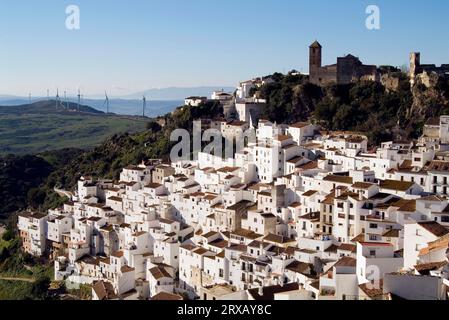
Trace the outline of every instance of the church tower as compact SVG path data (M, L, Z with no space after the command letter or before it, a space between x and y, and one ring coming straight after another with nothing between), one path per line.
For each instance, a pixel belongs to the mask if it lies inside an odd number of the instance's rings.
M315 41L314 43L310 45L309 50L309 74L310 82L316 84L318 84L319 81L318 76L318 70L322 65L322 47L318 41Z

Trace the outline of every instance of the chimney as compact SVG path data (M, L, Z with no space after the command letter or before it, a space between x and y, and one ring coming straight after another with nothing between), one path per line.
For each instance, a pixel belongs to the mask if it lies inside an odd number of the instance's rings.
M300 290L300 291L304 289L304 285L301 283L299 279L298 280L298 290Z
M336 197L340 197L341 195L341 188L339 187L337 187L335 192L336 196Z

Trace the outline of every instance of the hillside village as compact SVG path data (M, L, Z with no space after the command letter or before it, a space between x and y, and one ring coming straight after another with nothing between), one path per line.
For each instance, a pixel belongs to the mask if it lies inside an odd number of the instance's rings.
M60 208L44 214L24 212L19 215L18 227L25 251L37 256L47 254L54 259L55 280L92 284L94 299L178 299L182 297L206 299L391 299L395 297L410 299L447 299L449 268L446 255L449 242L448 156L449 118L444 116L439 123L431 123L417 145L405 142L385 142L373 153L368 152L366 137L346 132L322 132L311 124L304 123L288 126L259 121L257 129L257 144L248 146L232 159L222 159L200 152L198 161L186 161L167 164L152 160L123 168L119 181L96 180L91 177L82 177L70 201ZM271 143L278 145L279 156L272 153Z
M91 285L93 300L173 300L192 299L215 300L377 300L412 299L448 300L449 294L449 116L432 119L425 125L423 135L416 141L386 141L370 149L367 136L354 132L327 131L307 121L289 125L271 122L261 117L265 101L253 95L253 88L271 82L269 77L241 82L235 94L217 91L210 98L222 102L225 119L208 119L206 126L218 128L225 139L232 141L242 132L254 127L257 140L227 159L203 152L198 153L198 160L184 160L167 163L159 159L149 159L140 163L131 163L122 170L118 181L82 175L75 190L65 192L71 199L61 207L44 213L25 211L18 215L18 227L24 251L36 256L45 256L54 261L55 281ZM210 99L205 97L188 97L185 105L198 106Z

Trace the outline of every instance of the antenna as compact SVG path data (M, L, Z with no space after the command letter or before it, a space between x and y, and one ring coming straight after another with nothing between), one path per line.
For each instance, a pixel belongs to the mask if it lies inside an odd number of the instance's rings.
M143 99L143 111L142 114L144 118L145 116L146 102L146 98L144 94Z
M106 108L107 112L105 113L109 114L109 100L106 90L105 93L105 101L103 105L103 107L106 103Z
M77 99L78 97L77 108L78 112L80 111L80 107L81 97L80 90L78 87L78 92Z

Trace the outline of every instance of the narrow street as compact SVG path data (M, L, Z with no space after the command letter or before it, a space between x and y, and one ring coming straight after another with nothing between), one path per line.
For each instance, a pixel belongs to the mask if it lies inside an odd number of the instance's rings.
M6 277L0 276L0 280L11 281L16 281L25 282L34 283L35 281L36 280L32 278L28 278L12 277Z

